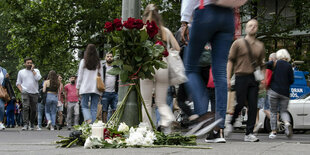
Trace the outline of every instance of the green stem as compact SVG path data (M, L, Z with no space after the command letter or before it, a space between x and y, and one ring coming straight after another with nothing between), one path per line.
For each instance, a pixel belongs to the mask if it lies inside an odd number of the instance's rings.
M154 125L152 120L149 114L144 101L140 91L141 90L137 88L139 88L136 84L137 93L139 97L142 102L144 108L149 120L151 125L154 131L155 129L156 131L155 125Z
M193 146L189 146L175 145L153 145L151 146L142 146L140 147L151 148L159 148L163 147L174 148L182 148L197 149L212 149L212 147L203 147Z
M124 110L123 110L125 106L125 102L126 102L130 93L130 90L131 92L133 86L129 86L128 90L127 91L125 96L121 102L121 103L118 107L117 109L111 117L109 121L106 123L108 124L112 121L116 122L115 123L113 126L113 128L118 125L119 122L121 117L122 117Z
M77 137L76 139L67 145L66 147L69 148L75 143L79 140L78 139Z

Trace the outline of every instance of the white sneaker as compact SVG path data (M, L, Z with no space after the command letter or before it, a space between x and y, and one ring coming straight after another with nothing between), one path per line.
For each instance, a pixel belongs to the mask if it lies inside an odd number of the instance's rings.
M290 137L294 134L293 133L292 127L290 123L286 123L285 126L285 134L288 138L292 138Z
M269 135L270 140L271 139L275 139L276 137L276 133L271 132Z
M229 137L230 133L234 130L234 126L233 128L232 124L228 123L225 128L224 131L224 135L227 137Z
M51 132L52 131L54 130L54 126L52 125L50 128Z
M3 123L0 123L0 130L5 130L5 127Z
M51 121L48 121L46 128L49 130L50 128L51 130Z
M246 142L258 142L259 140L255 135L251 134L247 135L245 135L244 140Z
M38 131L41 131L43 129L39 126L38 125L36 130Z

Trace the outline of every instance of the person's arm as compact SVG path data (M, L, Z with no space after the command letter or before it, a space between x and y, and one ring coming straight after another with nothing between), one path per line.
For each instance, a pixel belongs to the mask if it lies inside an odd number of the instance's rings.
M64 88L64 106L67 107L67 103L68 99L67 100L68 92L68 85L65 85Z
M166 28L167 34L166 36L170 35L169 36L169 41L173 49L178 50L176 51L180 51L180 47L174 36L170 30Z
M81 85L81 83L83 79L83 75L84 69L83 70L84 66L84 59L82 59L79 66L78 72L78 76L76 86L77 90L79 90Z
M234 64L236 60L238 47L237 41L235 41L232 45L229 52L227 67L227 84L229 90L231 87L231 80Z
M21 74L19 70L17 77L16 85L20 92L22 92L22 86L21 88L22 79L20 74Z
M44 94L46 91L47 85L47 81L48 80L44 81L43 86L43 90L42 90Z
M289 79L290 85L294 83L294 72L292 68L292 66L290 66L289 69L290 69L289 72Z
M33 72L35 80L38 81L40 80L42 76L41 75L39 70L37 69L31 69L32 73Z
M198 0L182 0L181 9L181 22L185 24L189 23L192 17L192 16L196 2L194 2Z

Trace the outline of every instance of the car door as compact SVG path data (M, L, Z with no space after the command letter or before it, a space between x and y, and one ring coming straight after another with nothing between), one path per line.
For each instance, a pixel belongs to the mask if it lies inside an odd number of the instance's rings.
M310 96L308 96L305 100L304 105L304 109L303 107L304 111L304 126L306 129L310 129Z
M296 99L294 100L290 100L288 107L288 111L289 111L292 117L293 121L293 128L295 129L299 129L303 128L304 120L303 121L304 117L304 102L303 100L305 99Z

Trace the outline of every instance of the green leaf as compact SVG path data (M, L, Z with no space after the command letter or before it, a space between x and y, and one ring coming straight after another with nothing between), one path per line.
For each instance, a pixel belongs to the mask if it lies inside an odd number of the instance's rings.
M112 64L113 65L119 66L123 65L123 60L119 59L115 60L114 60Z
M140 62L142 59L143 58L139 56L135 56L135 60L138 62Z
M133 71L133 67L129 65L123 65L123 69L126 71L132 72Z
M113 41L117 44L121 43L122 41L120 37L118 37L112 36Z
M143 42L147 40L148 39L148 35L145 29L143 29L142 31L141 29L140 36L140 42Z
M112 75L116 75L120 74L122 70L121 69L117 67L114 67L107 72L107 73Z
M128 78L128 72L124 71L121 71L120 76L121 81L123 82L127 82Z

